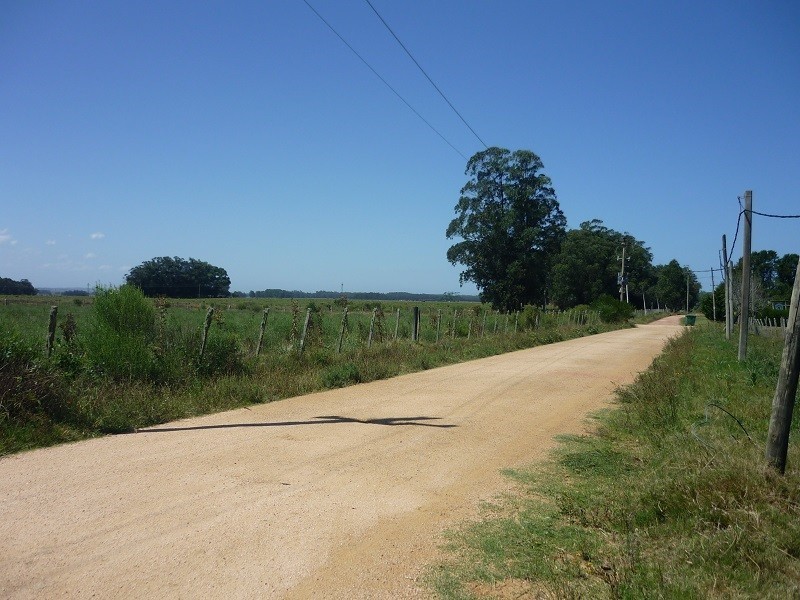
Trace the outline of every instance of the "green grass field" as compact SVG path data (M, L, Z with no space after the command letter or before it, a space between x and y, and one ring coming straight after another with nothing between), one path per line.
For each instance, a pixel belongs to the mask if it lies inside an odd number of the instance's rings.
M663 355L632 385L619 391L617 408L598 414L592 435L565 438L548 466L507 473L517 484L515 492L486 508L485 518L450 535L450 561L430 570L430 583L442 598L800 598L800 456L797 411L795 415L786 476L781 476L765 466L764 454L768 423L783 341L775 337L750 337L748 360L738 363L735 340L726 341L721 327L704 322L670 343Z
M420 331L417 343L411 341L413 303L360 301L348 302L347 328L339 351L344 304L341 300L312 300L304 301L253 299L184 300L146 299L137 291L124 287L89 297L16 297L0 300L0 454L108 433L123 432L166 421L368 381L628 326L601 323L597 314L580 311L559 314L541 313L530 307L517 314L500 314L478 303L420 303ZM58 306L57 329L51 357L45 352L50 306ZM207 308L215 308L204 356L199 357ZM270 308L260 355L256 356L261 323L266 308ZM307 308L313 311L303 350L300 346ZM374 328L371 324L375 308L379 308Z

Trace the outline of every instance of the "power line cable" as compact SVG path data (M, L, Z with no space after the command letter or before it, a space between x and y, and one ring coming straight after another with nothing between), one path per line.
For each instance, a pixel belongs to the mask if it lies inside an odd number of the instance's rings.
M758 215L765 217L773 218L788 219L796 219L800 218L800 215L779 215L763 213L757 211L751 210L750 213Z
M737 219L737 226L730 252L729 253L729 260L731 260L733 256L733 251L735 247L738 236L742 216L746 211L742 208L741 197L737 197L741 209ZM800 215L778 215L759 212L751 209L749 213L769 218L794 219L800 218Z
M411 53L405 45L380 14L369 0L365 0L366 2L386 28L392 35L405 52L449 106L484 147L488 149L488 146L461 114L436 84Z
M448 140L406 100L403 96L382 77L338 32L307 0L302 0L329 29L379 78L403 103L433 131L459 155L465 160L469 159Z
M731 249L728 255L729 257L729 262L732 262L733 253L736 243L738 236L741 220L741 218L745 211L741 210L738 216L736 230L731 248ZM741 202L740 205L741 207Z

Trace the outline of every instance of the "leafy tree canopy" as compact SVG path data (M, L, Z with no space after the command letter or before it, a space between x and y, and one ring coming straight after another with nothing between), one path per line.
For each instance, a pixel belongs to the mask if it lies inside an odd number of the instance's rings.
M9 278L0 278L0 294L13 295L36 295L37 291L31 283L26 279L21 279L19 282Z
M541 172L543 165L537 154L527 150L510 151L504 148L492 147L471 156L465 172L469 178L455 207L456 216L446 230L447 239L461 238L446 251L449 262L467 267L460 275L460 282L473 281L479 289L482 301L489 302L496 308L510 310L525 304L539 304L544 302L552 262L559 249L564 236L566 221L548 177Z
M766 300L790 300L798 259L798 254L792 253L786 254L781 257L773 250L759 250L751 253L751 276L756 282ZM740 276L742 267L742 259L740 258L734 269L734 276Z
M126 276L126 283L139 287L146 296L166 296L176 298L201 297L225 297L229 295L230 280L225 269L191 258L187 260L177 257L156 257L132 269Z
M568 231L553 266L551 295L553 302L562 308L583 304L590 304L605 294L617 298L619 291L618 275L620 271L623 245L625 246L625 275L633 303L638 303L641 298L641 292L647 290L652 284L652 254L642 241L637 240L628 234L615 231L604 226L602 220L594 219L581 224L579 229Z
M687 267L683 267L674 259L667 264L655 266L656 280L655 291L662 305L666 305L670 310L678 311L686 307L687 281L689 290L689 310L698 303L701 286L695 274Z

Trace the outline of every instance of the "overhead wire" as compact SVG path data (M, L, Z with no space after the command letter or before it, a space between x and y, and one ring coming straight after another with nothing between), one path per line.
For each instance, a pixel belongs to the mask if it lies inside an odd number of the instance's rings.
M464 124L480 142L485 148L489 148L486 143L476 132L439 87L432 79L389 25L369 0L365 0L366 2L386 28L434 88L440 95L448 105Z
M469 159L456 147L411 105L397 90L388 83L386 79L379 74L361 55L307 0L302 0L314 13L362 62L366 66L419 118L460 156L465 160Z
M741 197L737 197L741 209L738 216L736 229L732 245L729 254L729 260L733 255L733 251L735 247L738 236L742 216L747 212L742 206L741 201ZM759 212L751 209L749 213L769 218L792 219L796 219L800 218L800 215L779 215Z
M783 215L769 214L751 210L750 213L770 218L791 219L796 219L800 218L800 215Z

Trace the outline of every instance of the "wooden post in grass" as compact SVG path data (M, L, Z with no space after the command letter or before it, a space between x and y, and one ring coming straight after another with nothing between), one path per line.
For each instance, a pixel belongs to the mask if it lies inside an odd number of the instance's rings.
M413 317L412 330L412 341L418 341L419 335L419 307L414 306L413 311L412 319Z
M400 319L400 308L398 308L396 312L396 325L394 335L394 339L396 342L398 335Z
M791 301L788 324L777 385L773 401L767 441L766 456L768 463L782 474L785 470L791 421L800 372L800 309L800 260L798 260Z
M741 363L746 357L750 310L751 253L752 225L752 191L745 191L745 206L743 211L744 221L743 251L742 258L742 272L741 305L739 335L738 359Z
M713 265L711 269L712 289L712 305L713 321L716 322L716 312L715 291L714 270Z
M311 317L311 309L310 306L307 310L300 342L300 352L302 353L304 350L308 329Z
M486 323L487 314L487 310L484 310L483 315L482 325L481 332L481 337L485 337Z
M724 278L726 325L725 329L726 335L726 339L730 339L732 332L733 317L732 310L732 291L731 270L727 252L726 237L723 233L722 240L722 246Z
M518 330L518 323L519 311L515 312L514 329L514 334L517 334Z
M50 357L52 353L54 343L56 328L58 306L51 306L50 310L48 331L46 347L47 352L47 356Z
M343 341L347 326L347 316L348 310L345 306L343 314L338 342L337 349L337 353L341 353L343 344Z
M264 309L262 318L256 352L256 356L259 355L262 348L263 340L265 332L268 317L270 310L269 306L268 308Z
M440 337L440 330L441 326L442 312L440 308L437 313L437 320L436 337L436 341L438 344Z
M208 334L211 324L213 317L214 311L214 307L209 307L206 314L204 325L202 338L201 343L200 356L200 360L204 359L203 358L207 343Z
M373 340L375 322L377 314L377 307L373 309L371 320L368 339L368 343L367 347L370 348Z

